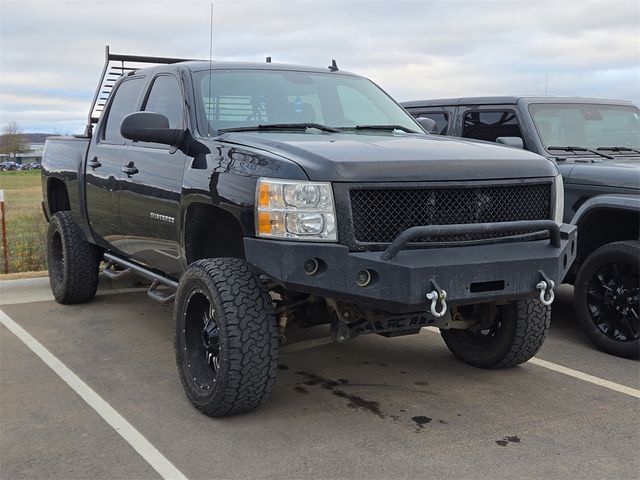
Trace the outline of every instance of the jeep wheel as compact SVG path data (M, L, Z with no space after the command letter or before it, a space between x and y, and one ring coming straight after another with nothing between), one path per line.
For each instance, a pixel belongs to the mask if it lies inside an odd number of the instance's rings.
M442 336L450 351L462 362L481 368L506 368L515 366L528 360L536 354L542 345L549 329L551 312L549 307L545 306L537 299L514 301L506 305L499 306L495 321L488 329L479 331L450 329L441 331Z
M576 278L574 294L576 312L579 323L584 331L599 348L608 353L629 358L638 358L640 353L639 296L640 286L639 260L640 256L640 241L621 241L602 246L590 255L581 266Z
M271 299L258 277L243 260L232 258L218 258L197 261L189 266L181 278L177 291L174 311L176 360L180 376L186 395L193 405L206 415L217 417L247 412L259 406L271 393L277 376L278 354L277 327Z
M54 297L57 302L63 304L71 304L87 302L93 299L97 291L100 259L96 247L92 244L86 241L81 231L74 221L70 211L61 211L53 215L48 225L48 243L47 247L49 280Z

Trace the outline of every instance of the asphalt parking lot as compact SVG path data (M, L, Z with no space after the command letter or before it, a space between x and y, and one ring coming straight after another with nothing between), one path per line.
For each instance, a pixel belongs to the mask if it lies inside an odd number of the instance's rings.
M206 418L189 405L178 379L173 352L171 307L150 302L143 291L107 290L90 304L62 307L49 299L40 281L37 294L28 293L32 283L0 284L0 307L6 316L27 332L95 392L154 447L154 451L187 478L473 478L501 479L528 478L637 478L640 467L640 373L637 362L610 356L594 349L575 324L570 287L562 287L557 294L550 335L535 362L504 371L484 371L456 362L437 333L426 329L419 335L389 339L369 335L344 344L325 343L322 329L294 333L281 354L278 384L270 401L252 414L222 419ZM141 454L9 329L0 325L0 410L2 430L0 476L4 479L38 478L67 479L162 478L147 458L158 458L154 452Z

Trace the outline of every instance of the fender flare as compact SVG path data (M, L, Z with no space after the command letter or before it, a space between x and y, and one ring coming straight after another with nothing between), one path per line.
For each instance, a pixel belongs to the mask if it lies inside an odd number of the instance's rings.
M640 213L640 196L632 194L605 194L590 198L581 205L571 221L571 225L577 225L589 214L598 209L610 209L623 210Z

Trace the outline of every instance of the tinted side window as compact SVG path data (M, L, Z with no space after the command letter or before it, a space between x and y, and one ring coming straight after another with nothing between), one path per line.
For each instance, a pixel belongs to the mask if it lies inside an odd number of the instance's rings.
M123 118L136 110L137 104L144 82L144 78L133 78L126 80L120 84L115 93L115 96L110 106L103 137L106 141L115 143L124 142L124 138L120 134L120 124Z
M522 137L522 135L517 117L514 111L508 110L502 110L498 111L472 111L465 113L464 118L463 132L462 136L465 137L494 142L499 137Z
M164 115L168 118L170 128L175 129L183 128L183 105L182 92L179 84L176 78L170 75L162 75L155 79L145 105L144 110Z
M443 135L447 135L449 114L446 112L420 112L412 111L411 114L416 118L420 117L424 117L432 119L436 124L433 131L429 133L431 133Z

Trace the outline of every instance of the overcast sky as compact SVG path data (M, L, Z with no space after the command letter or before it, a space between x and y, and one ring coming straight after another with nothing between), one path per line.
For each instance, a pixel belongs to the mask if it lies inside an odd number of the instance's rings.
M325 66L335 57L340 68L370 77L398 100L496 94L544 94L548 70L548 94L629 99L640 105L640 2L636 0L511 0L495 1L473 0L420 1L400 0L268 0L214 0L214 59L227 60L262 61L268 54L274 61ZM0 125L17 120L25 132L81 133L88 109L104 60L104 45L109 44L114 53L196 58L209 58L209 0L176 1L42 0L0 0Z

